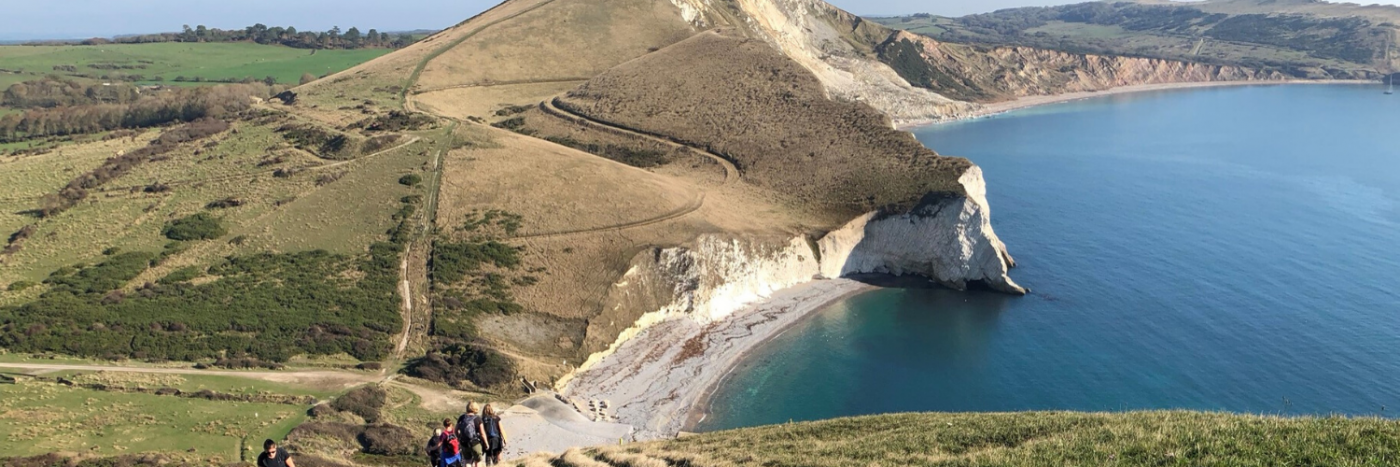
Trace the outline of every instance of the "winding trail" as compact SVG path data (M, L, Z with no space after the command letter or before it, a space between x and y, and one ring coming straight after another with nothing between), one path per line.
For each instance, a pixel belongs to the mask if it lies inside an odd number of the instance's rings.
M695 200L678 210L655 217L627 223L598 227L582 229L540 233L527 235L521 235L508 238L508 240L545 239L606 232L617 232L649 226L674 220L691 214L703 207L706 196L702 194Z
M426 191L428 195L425 205L418 220L418 234L413 243L406 247L401 259L401 282L399 287L402 299L403 331L395 351L394 360L401 362L406 361L405 353L414 331L413 283L415 279L426 286L429 282L426 265L423 269L424 273L418 277L413 277L410 261L413 257L414 251L431 252L431 241L430 232L435 221L438 201L443 177L444 157L453 144L458 123L454 121L446 130L445 141L438 146L433 157L433 170ZM424 303L427 314L426 318L430 321L432 312L430 302L425 299ZM427 341L427 326L419 326L423 332L420 340Z
M570 83L581 83L590 80L590 77L572 77L570 78L558 78L535 80L509 80L505 81L464 84L450 85L424 89L415 91L413 94L421 94L454 89L481 88L507 86L539 84Z
M409 279L408 275L409 271L409 263L408 259L411 254L412 246L410 245L403 254L401 265L401 282L399 287L402 300L402 312L404 325L402 335L395 351L396 359L402 360L408 343L412 328L412 320L413 314L412 297Z
M231 376L281 382L300 381L326 382L345 384L358 384L379 381L380 377L375 374L333 370L247 371L219 370L203 370L191 368L175 368L65 364L13 363L0 361L0 368L7 368L38 371L96 371L159 374Z
M401 98L404 102L404 108L409 111L418 112L410 94L417 85L422 73L428 65L432 61L488 28L534 11L555 1L556 0L545 0L537 4L520 11L484 24L456 39L436 49L421 60L409 77L406 85L401 92ZM508 4L510 2L503 2L463 22L464 24L478 17L488 14L497 9Z
M557 105L559 98L556 97L540 104L541 110L556 117L572 121L583 125L596 127L607 131L645 139L667 145L676 148L683 148L700 153L720 164L724 169L726 174L723 186L731 186L738 182L740 177L740 172L736 165L728 159L702 148L696 147L671 138L647 133L619 126L567 110Z

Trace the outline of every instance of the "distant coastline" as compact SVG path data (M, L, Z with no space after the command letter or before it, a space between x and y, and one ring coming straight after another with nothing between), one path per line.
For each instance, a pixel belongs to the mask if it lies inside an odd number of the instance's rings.
M896 122L896 127L906 131L933 125L990 117L1018 110L1041 106L1057 104L1099 97L1137 93L1173 90L1241 86L1314 85L1344 84L1355 85L1377 84L1375 80L1285 80L1283 81L1224 81L1168 83L1122 86L1099 91L1077 92L1049 95L1026 96L1012 100L982 105L980 109L960 117L940 120L928 119Z

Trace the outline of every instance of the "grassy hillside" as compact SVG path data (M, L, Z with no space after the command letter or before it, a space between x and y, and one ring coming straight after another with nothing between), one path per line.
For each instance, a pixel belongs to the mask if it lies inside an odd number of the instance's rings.
M111 81L162 82L173 85L176 78L183 76L192 82L197 78L204 81L237 80L250 77L260 81L270 76L284 84L296 84L304 73L320 76L338 72L391 52L387 49L335 50L310 50L251 43L152 43L148 44L133 44L38 46L0 46L0 90L18 82L54 75L100 80L104 76Z
M325 127L270 107L259 107L226 117L232 122L189 141L174 138L192 124L147 131L0 159L0 177L9 189L0 200L0 223L7 245L0 257L0 323L0 344L11 351L56 352L90 357L191 360L246 356L281 362L298 355L348 354L364 361L390 358L390 336L401 332L398 259L411 234L402 226L422 218L413 209L427 189L400 183L402 176L421 173L444 133L430 128L402 133ZM46 206L72 199L64 210L45 213Z
M923 14L900 17L872 19L882 24L950 42L1029 46L1069 52L1156 58L1246 67L1279 72L1299 78L1374 78L1379 73L1392 71L1395 61L1383 55L1388 42L1395 42L1400 8L1383 6L1366 7L1307 1L1217 0L1187 4L1150 1L1109 3L1099 2L1043 8L1019 8L957 18L947 18Z
M742 465L787 466L1191 466L1387 466L1400 462L1400 423L1391 420L1330 418L1284 418L1192 412L1150 412L1107 414L1049 412L1002 414L903 414L841 419L711 433L662 442L572 451L557 457L544 456L518 461L514 465L528 467L674 466L679 465L722 467Z
M827 100L823 86L811 72L763 42L708 32L609 70L558 100L558 104L567 110L625 128L671 138L709 150L732 161L750 184L788 196L794 204L827 208L841 218L884 206L911 205L928 192L961 193L956 180L970 164L965 159L942 157L921 145L908 133L892 130L887 117L865 104Z
M23 378L19 384L0 384L0 439L5 440L0 457L34 456L54 452L83 453L90 456L111 456L134 453L165 453L190 462L218 464L240 460L241 438L261 439L268 437L281 438L306 419L306 407L286 404L212 400L141 393L128 393L69 387L61 384ZM138 384L154 387L196 387L230 393L231 387L198 383L199 378L169 376L114 379L89 375L69 376L80 383L99 381L109 385Z

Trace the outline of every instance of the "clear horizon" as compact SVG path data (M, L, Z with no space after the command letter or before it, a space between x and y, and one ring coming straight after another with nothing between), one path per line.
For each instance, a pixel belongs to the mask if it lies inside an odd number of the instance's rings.
M49 2L17 2L6 7L8 13L0 17L0 41L66 40L179 31L182 25L205 25L212 28L238 29L258 23L274 26L292 26L302 30L324 31L336 26L346 29L353 26L363 30L398 31L447 28L496 4L498 0L403 0L396 2L365 0L312 0L293 2L266 0L246 0L242 2L191 2L183 0L64 0L65 8L56 8ZM1043 6L1079 2L1059 0L950 0L935 2L923 0L828 0L835 5L859 15L887 15L921 13L956 16L1022 6ZM1400 0L1385 0L1378 3L1398 5Z

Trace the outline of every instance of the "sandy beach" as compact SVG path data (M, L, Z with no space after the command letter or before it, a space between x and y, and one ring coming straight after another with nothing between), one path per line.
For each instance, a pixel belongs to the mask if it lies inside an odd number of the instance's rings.
M905 130L946 122L983 118L1018 110L1034 107L1075 101L1092 98L1135 93L1202 88L1240 86L1306 85L1341 84L1365 85L1377 83L1373 81L1355 80L1288 80L1286 81L1225 81L1152 84L1118 87L1100 91L1067 93L1063 94L1028 96L1008 101L986 104L978 110L958 118L946 120L926 120L904 121L896 123L899 128Z
M597 364L576 375L564 392L576 402L585 405L589 400L608 401L615 421L635 427L634 439L647 440L673 437L702 416L707 395L742 359L747 353L828 304L873 287L853 280L837 279L815 281L780 291L768 299L740 310L723 320L704 325L684 316L671 318L648 328Z

